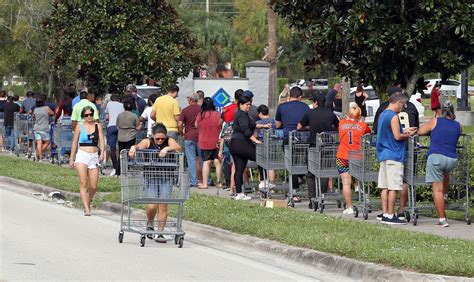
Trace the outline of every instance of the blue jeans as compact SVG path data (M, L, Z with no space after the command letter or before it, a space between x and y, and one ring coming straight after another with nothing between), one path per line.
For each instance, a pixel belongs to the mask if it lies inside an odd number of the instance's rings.
M198 184L198 181L196 167L196 159L199 154L199 150L197 141L184 140L185 150L185 154L187 161L188 168L190 176L190 184L194 186Z
M8 141L9 149L13 151L15 146L14 128L13 126L5 126L5 133Z

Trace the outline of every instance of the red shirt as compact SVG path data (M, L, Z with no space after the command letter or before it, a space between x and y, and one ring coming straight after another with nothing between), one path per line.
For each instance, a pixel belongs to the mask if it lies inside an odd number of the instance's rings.
M435 88L432 92L431 95L431 108L432 110L441 108L440 107L440 101L439 99L440 95L440 91L439 90Z
M185 127L184 128L184 139L190 141L198 141L198 131L195 125L196 118L197 116L200 112L201 107L199 105L195 104L196 105L191 105L187 107L182 110L179 117L179 121L183 122Z
M198 143L199 148L205 150L213 150L217 148L217 144L221 130L220 121L220 113L216 111L211 111L203 113L202 118L200 112L197 116L196 121L199 134Z
M234 115L238 107L236 103L234 103L224 108L222 116L224 121L227 123L232 122L234 119Z
M348 160L349 158L349 151L360 151L360 141L363 135L372 132L368 126L365 122L360 121L346 120L345 119L340 121L338 129L339 131L339 137L340 141L337 154L337 158Z

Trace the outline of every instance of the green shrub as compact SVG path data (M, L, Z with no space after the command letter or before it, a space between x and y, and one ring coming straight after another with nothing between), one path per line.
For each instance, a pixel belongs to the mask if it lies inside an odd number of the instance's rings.
M278 95L283 91L285 84L289 83L289 79L287 78L277 78L277 90L276 94Z

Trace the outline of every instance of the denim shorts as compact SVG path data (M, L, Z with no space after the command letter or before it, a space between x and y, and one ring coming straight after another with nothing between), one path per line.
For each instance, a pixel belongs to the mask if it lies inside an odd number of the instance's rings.
M172 187L171 180L166 179L162 179L151 177L146 177L145 175L145 184L147 188L148 197L153 198L162 198L167 199L171 198L172 191Z
M50 139L50 134L44 131L35 131L34 137L35 135L35 140L49 141Z
M457 163L457 159L448 157L440 154L430 154L428 157L426 167L426 176L425 180L427 183L438 182L443 181L444 174L448 174L456 167Z

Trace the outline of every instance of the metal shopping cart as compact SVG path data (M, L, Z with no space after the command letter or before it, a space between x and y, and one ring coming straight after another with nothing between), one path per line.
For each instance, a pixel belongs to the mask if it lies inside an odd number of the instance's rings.
M159 235L174 236L174 242L181 248L183 244L185 233L182 228L183 202L189 199L189 182L187 173L184 170L184 154L170 151L164 158L159 157L159 150L137 150L135 158L130 158L128 154L129 150L122 150L120 154L121 170L121 222L120 231L118 237L119 242L122 243L125 232L137 233L141 235L140 240L140 245L144 247L147 234L152 236ZM158 222L155 220L152 225L145 219L132 219L131 214L131 205L138 204L169 204L178 206L178 213L176 219L169 219L165 222ZM128 211L125 218L125 210Z
M308 171L313 174L314 174L317 179L316 184L316 198L310 199L314 211L320 210L322 214L326 205L337 205L337 207L341 209L343 197L338 188L332 192L322 193L321 184L321 178L339 177L339 175L336 164L336 157L339 145L339 137L338 132L323 132L317 134L316 141L316 146L308 149Z
M425 182L426 163L427 163L430 140L430 136L412 136L408 141L408 151L406 161L404 167L404 178L410 187L409 198L409 206L408 211L405 215L408 222L411 218L413 225L417 225L419 215L432 215L435 209L433 204L422 204L417 202L417 187L429 185ZM450 185L455 187L455 193L449 194L448 202L446 206L446 210L459 210L465 212L465 220L469 226L471 223L471 218L469 190L471 158L471 136L467 135L461 135L458 142L456 149L458 160L457 167L450 173Z
M65 157L66 154L70 155L72 145L73 137L72 122L70 117L62 117L56 125L52 125L53 131L52 145L53 155L57 156L57 164L60 165L69 161ZM54 156L52 159L54 164Z
M271 198L271 192L280 190L281 191L288 191L288 186L284 183L280 185L273 184L269 182L268 171L271 170L285 170L285 157L283 147L283 136L278 135L275 130L271 129L267 129L263 131L262 144L256 144L256 163L264 169L263 177L264 181L264 188L260 190L260 194L262 198Z
M2 119L4 118L0 119L0 135L2 138L4 143L3 144L7 144L6 138L5 133L6 135L4 123L4 119ZM5 147L1 148L4 149L4 148ZM4 146L6 145L2 145Z
M361 151L349 151L349 174L360 182L360 186L358 196L359 199L358 204L353 206L354 216L358 217L360 210L362 210L364 219L368 220L368 213L372 212L373 204L370 199L370 182L376 182L378 179L379 164L376 158L376 134L367 134L361 138Z
M33 144L34 140L33 131L33 123L32 116L28 114L15 113L14 117L14 121L15 151L16 156L19 157L20 153L24 153L28 158L31 158L33 151Z
M294 207L295 203L293 197L302 194L301 191L297 192L294 191L294 184L292 178L293 175L306 175L308 171L308 165L307 158L310 139L310 131L290 131L289 134L289 138L288 145L285 145L284 149L285 163L285 168L289 174L288 205Z

